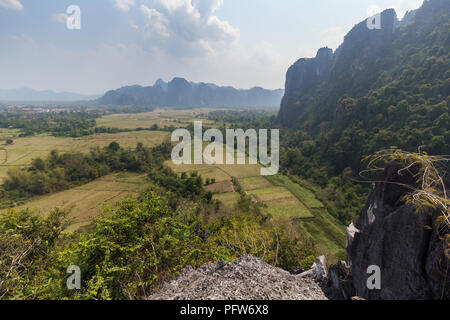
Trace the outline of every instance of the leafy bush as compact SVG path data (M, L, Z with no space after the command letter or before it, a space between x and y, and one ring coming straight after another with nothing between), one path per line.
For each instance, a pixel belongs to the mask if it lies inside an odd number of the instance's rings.
M57 264L57 255L56 251L57 245L65 226L63 220L66 214L58 210L52 211L47 218L41 218L29 210L9 210L5 213L0 214L0 299L45 299L50 298L59 291L60 283L53 281L52 272Z

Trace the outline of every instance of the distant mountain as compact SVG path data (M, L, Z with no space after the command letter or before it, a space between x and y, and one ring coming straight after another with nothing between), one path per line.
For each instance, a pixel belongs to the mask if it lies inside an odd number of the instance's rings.
M197 83L189 82L182 78L175 78L168 83L160 79L152 86L144 87L138 85L123 87L119 89L107 92L103 97L98 100L98 103L102 105L143 105L175 107L179 106L190 107L206 107L213 106L217 107L236 106L279 106L284 92L282 89L274 90L267 90L259 87L255 87L249 90L239 90L232 87L220 87L214 84L206 83Z
M61 102L89 100L97 99L100 95L86 95L74 93L66 92L42 91L37 91L32 89L26 88L22 88L18 89L0 90L0 101L20 101L24 102L29 101L44 101L48 102L53 101L63 101Z

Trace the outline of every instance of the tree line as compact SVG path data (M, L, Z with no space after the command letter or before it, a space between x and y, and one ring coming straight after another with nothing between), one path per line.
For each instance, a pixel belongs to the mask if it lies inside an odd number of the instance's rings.
M116 142L112 142L108 146L101 148L100 147L92 148L88 154L76 153L60 153L55 150L51 151L48 157L44 159L40 158L33 159L30 167L9 170L6 177L3 182L0 192L2 200L8 204L15 200L29 198L33 196L46 194L64 190L88 183L112 172L126 171L133 172L145 172L152 161L151 150L145 147L140 143L133 149L127 149L123 148Z

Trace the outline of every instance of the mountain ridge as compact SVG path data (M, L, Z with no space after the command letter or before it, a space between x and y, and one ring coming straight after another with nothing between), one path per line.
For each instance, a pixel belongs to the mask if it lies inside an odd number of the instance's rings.
M219 86L212 83L206 83L202 82L198 83L190 82L183 78L176 77L168 83L159 78L153 86L146 87L138 85L127 86L114 90L108 91L104 96L97 100L98 104L103 105L149 105L159 107L221 107L232 106L236 107L265 106L279 106L282 97L284 93L284 89L269 90L259 87L254 87L250 89L238 89L228 86Z

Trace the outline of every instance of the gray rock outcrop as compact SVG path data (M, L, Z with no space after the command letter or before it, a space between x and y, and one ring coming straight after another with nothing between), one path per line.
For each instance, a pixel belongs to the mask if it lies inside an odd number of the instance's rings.
M328 278L328 269L326 261L325 256L321 256L316 258L316 262L312 265L311 269L299 275L301 277L310 277L317 281L317 282L321 283L327 280Z
M398 172L403 166L397 163L391 163L378 178L369 197L368 201L355 226L351 225L347 230L347 240L348 264L342 262L330 268L330 274L328 286L335 298L347 299L354 295L373 300L450 299L449 251L449 229L445 226L436 224L437 212L418 212L414 206L404 204L403 197L409 190L402 185L412 185L416 184L414 174L406 171ZM368 275L367 268L373 265L379 267L381 272L381 290L369 290L367 284Z
M270 265L254 257L247 255L231 263L217 262L207 264L195 270L191 266L182 270L176 280L165 284L159 292L149 297L149 300L326 300L324 293L313 277L305 275L293 275L288 272ZM320 271L326 270L326 263ZM325 260L320 259L321 263Z

